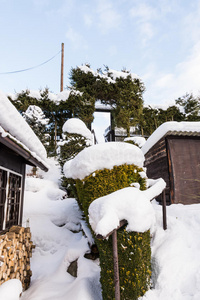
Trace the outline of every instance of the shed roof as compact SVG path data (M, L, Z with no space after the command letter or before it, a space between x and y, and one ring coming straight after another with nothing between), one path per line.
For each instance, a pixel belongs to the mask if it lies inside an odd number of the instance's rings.
M4 94L0 91L0 142L13 150L23 157L30 163L37 166L46 171L48 170L48 166L46 162L46 158L47 156L46 151L43 145L28 124Z
M200 136L200 122L178 122L173 121L169 122L166 122L159 126L147 140L146 142L142 148L143 154L146 154L159 140L168 135L191 136Z

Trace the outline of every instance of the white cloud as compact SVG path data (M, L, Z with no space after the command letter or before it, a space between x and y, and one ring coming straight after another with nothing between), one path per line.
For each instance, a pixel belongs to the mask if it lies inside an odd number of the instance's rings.
M67 30L66 34L66 38L71 42L72 47L76 49L81 48L87 49L87 44L83 37L76 31L71 27Z
M153 19L156 15L156 12L154 8L144 3L138 2L138 4L135 3L131 10L130 11L130 15L134 18L138 18L140 22L146 22Z
M110 56L113 56L117 54L118 53L117 48L115 45L112 45L108 47L108 52Z
M47 13L50 17L54 19L57 18L64 18L69 17L72 13L75 8L76 10L76 2L73 0L65 0L60 4L59 0L58 2L57 0L57 6L56 4L55 8L48 10ZM36 1L40 1L38 0L33 0ZM41 0L44 1L46 0Z
M142 37L142 40L143 44L144 44L154 36L155 32L156 29L154 27L152 23L157 18L158 14L157 10L149 5L143 2L140 2L136 1L130 11L130 16L138 27L138 29Z
M86 14L82 17L84 18L84 22L87 27L91 27L92 23L93 25L93 20L91 15Z
M200 37L200 29L199 31L200 25L200 1L198 1L197 5L194 6L194 9L187 14L184 20L183 27L184 25L184 33L187 34L187 38L186 41L190 42L192 39L192 42L196 42L199 41Z
M200 91L200 74L199 70L200 62L200 41L193 46L191 50L190 55L187 56L185 60L175 66L174 70L170 73L163 73L156 71L156 67L151 73L151 77L149 77L149 72L141 78L146 79L146 87L147 89L145 95L145 102L149 104L150 103L160 103L164 101L172 101L186 94L191 92L195 95L199 95Z
M50 5L49 0L33 0L33 4L37 7L39 8L43 8L49 5L49 3Z
M98 0L97 3L97 9L98 21L98 25L100 29L103 33L107 33L112 29L120 28L119 27L121 23L121 15L116 11L111 3L111 2L103 0Z
M154 35L154 29L151 23L149 22L144 22L144 23L140 25L140 27L141 33L143 37L142 41L143 39L143 44L146 44L147 41L151 39Z

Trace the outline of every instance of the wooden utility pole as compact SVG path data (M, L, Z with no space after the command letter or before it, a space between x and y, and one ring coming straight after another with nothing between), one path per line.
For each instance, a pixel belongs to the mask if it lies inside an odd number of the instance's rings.
M64 43L62 43L61 46L61 78L60 87L60 91L63 91L63 77L64 63Z

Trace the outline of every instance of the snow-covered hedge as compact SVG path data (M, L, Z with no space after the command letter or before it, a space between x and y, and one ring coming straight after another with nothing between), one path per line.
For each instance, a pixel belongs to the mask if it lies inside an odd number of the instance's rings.
M121 299L134 300L143 295L148 289L150 284L151 268L150 232L148 231L143 233L133 232L127 232L126 228L121 228L118 232L118 245L119 265L120 275ZM123 165L115 166L111 169L104 169L96 171L83 179L76 179L76 184L78 195L80 205L86 216L88 216L88 208L93 201L98 198L109 194L123 188L131 186L135 183L142 190L146 190L146 179L142 176L144 173L142 168L132 164L128 165L124 164ZM112 244L112 237L106 240L99 240L95 238L95 241L98 247L100 256L102 294L104 300L114 299L114 280L113 267ZM121 199L122 202L125 199Z

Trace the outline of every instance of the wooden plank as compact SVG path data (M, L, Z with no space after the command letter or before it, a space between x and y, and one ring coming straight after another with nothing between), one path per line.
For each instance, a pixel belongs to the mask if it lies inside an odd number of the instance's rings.
M120 300L120 286L119 273L118 256L117 238L117 230L115 229L112 234L112 238L113 254L114 273L114 277L115 293L115 300Z
M171 160L172 168L172 174L174 182L174 203L191 204L196 203L200 203L200 137L176 137L170 136L172 137L168 137L168 143L170 151Z
M163 190L162 195L162 205L163 219L163 229L166 230L167 228L167 220L166 207L166 203L165 190Z

